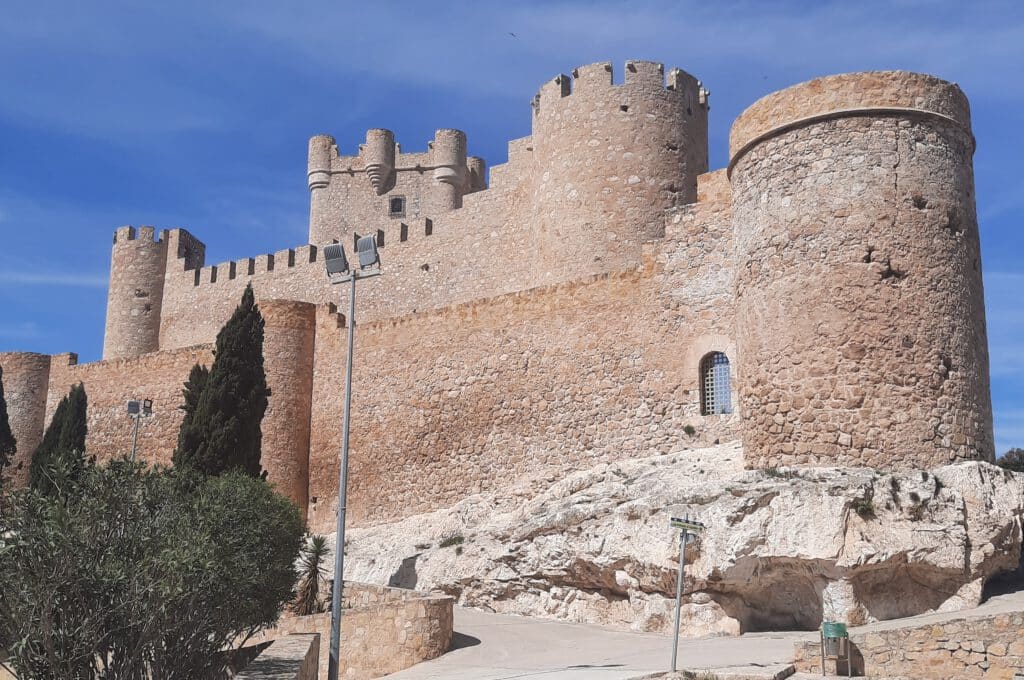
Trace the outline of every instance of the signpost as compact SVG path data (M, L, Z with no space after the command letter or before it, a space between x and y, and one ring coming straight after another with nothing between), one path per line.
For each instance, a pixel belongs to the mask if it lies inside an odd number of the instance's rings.
M676 589L676 608L673 641L671 668L672 673L677 671L677 656L681 617L681 605L685 564L685 548L690 539L695 540L699 534L703 532L706 527L703 523L687 518L670 517L671 528L680 530L680 543L679 566Z

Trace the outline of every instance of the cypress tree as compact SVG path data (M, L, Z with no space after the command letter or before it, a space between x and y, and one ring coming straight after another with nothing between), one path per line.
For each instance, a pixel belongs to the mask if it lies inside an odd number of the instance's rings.
M183 395L184 403L180 408L185 414L179 430L177 447L173 455L173 463L177 468L188 465L188 459L198 448L201 437L201 428L194 420L200 397L209 377L209 369L197 363L192 369L184 386Z
M217 336L213 364L206 376L202 367L193 368L184 392L186 417L179 435L179 444L174 456L175 465L190 467L208 475L216 475L235 469L253 477L261 477L261 423L267 407L270 391L266 383L263 354L264 320L258 308L250 285L246 289L237 308Z
M16 450L16 440L11 430L8 415L4 392L3 381L3 370L0 366L0 488L3 484L3 472L11 463Z
M44 434L43 440L34 453L30 469L30 485L44 494L50 495L60 490L62 479L73 482L79 479L86 466L85 449L85 442L87 431L87 395L83 384L79 383L71 388L69 394L62 398L55 411L52 419Z

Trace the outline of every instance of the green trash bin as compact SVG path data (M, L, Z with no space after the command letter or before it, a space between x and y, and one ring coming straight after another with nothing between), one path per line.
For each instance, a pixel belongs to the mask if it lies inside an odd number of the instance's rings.
M843 660L847 663L848 677L852 677L852 665L850 661L849 644L849 634L845 623L825 621L822 625L821 630L822 675L826 675L826 659L837 661L837 673L838 671L838 661Z

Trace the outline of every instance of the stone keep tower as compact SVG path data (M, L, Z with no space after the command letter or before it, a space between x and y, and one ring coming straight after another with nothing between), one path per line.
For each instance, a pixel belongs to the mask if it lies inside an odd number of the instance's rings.
M340 156L335 138L324 135L315 136L309 141L308 181L311 194L309 243L320 245L336 239L349 242L354 234L366 235L396 219L433 218L462 206L463 195L485 188L483 159L467 156L467 141L463 131L451 129L437 130L425 153L402 153L390 129L370 129L356 156Z
M112 254L103 355L104 360L134 356L159 350L160 315L166 269L167 249L165 232L154 242L154 227L140 227L137 234L134 227L126 226L115 231Z
M203 267L206 246L184 229L162 230L154 241L155 229L144 225L137 230L129 225L116 230L113 241L104 342L103 359L126 358L157 351L160 347L161 315L166 274Z
M749 464L762 467L789 464L927 467L962 459L993 459L987 349L972 164L974 146L967 100L957 86L930 76L901 72L840 74L801 84L763 98L744 112L732 126L730 172L736 240L737 343L744 446Z
M569 270L580 276L634 265L640 262L641 242L664 236L664 209L696 201L697 176L708 169L707 134L708 94L696 79L678 68L665 75L663 64L643 61L626 62L623 85L613 85L612 65L606 62L582 66L545 84L534 98L532 132L532 187L533 223L542 267Z

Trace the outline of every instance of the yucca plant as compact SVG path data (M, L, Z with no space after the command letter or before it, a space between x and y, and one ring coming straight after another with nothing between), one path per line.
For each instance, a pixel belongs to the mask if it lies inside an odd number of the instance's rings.
M295 614L302 616L309 615L326 611L325 598L321 598L321 587L327 584L325 562L329 551L326 541L326 537L321 535L312 535L300 555L300 575L296 597L292 608Z

